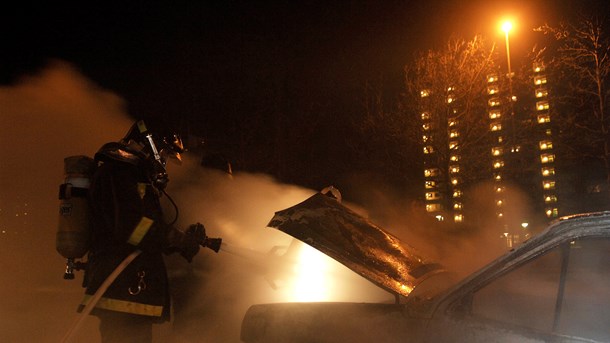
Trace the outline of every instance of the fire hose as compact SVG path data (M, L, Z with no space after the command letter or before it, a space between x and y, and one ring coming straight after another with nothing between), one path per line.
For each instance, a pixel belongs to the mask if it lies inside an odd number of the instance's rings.
M71 327L63 338L61 342L66 343L71 341L74 335L80 328L82 324L102 296L108 288L117 277L141 252L141 250L136 250L126 257L108 277L104 281L84 308L73 325Z

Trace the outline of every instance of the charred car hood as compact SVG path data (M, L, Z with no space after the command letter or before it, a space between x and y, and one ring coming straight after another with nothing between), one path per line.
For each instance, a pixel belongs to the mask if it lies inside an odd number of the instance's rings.
M317 193L304 201L287 209L275 213L268 226L278 229L304 242L331 257L382 288L392 293L408 296L417 285L429 277L444 271L441 265L424 260L418 256L413 248L405 244L395 237L343 205L337 200L321 193Z

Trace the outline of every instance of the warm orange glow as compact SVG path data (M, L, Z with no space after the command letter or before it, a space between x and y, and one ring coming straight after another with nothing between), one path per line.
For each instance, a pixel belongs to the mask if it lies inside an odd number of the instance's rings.
M294 271L296 276L294 281L293 296L294 301L327 301L331 298L327 281L328 277L328 270L330 266L326 256L317 250L307 245L302 245L298 261Z

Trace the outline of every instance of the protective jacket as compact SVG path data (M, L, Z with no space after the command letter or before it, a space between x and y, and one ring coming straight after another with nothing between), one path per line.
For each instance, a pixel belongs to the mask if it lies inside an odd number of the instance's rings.
M150 177L152 171L150 161L144 153L118 143L108 143L99 150L95 157L100 164L94 175L89 192L89 199L92 211L91 242L84 282L86 289L84 298L79 310L83 309L96 291L112 271L130 254L137 249L142 251L113 282L96 305L93 315L101 309L155 317L162 321L169 319L170 307L168 280L163 254L178 251L177 247L184 234L163 221L159 190L154 187Z

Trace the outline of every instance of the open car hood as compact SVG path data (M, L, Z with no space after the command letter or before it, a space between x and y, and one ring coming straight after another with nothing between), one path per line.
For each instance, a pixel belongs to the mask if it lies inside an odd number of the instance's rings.
M268 226L278 229L308 244L343 264L380 287L392 293L407 296L422 281L431 276L444 271L443 267L436 263L430 263L417 256L413 248L405 244L395 237L346 207L337 200L321 193L317 193L304 201L287 209L275 213Z

